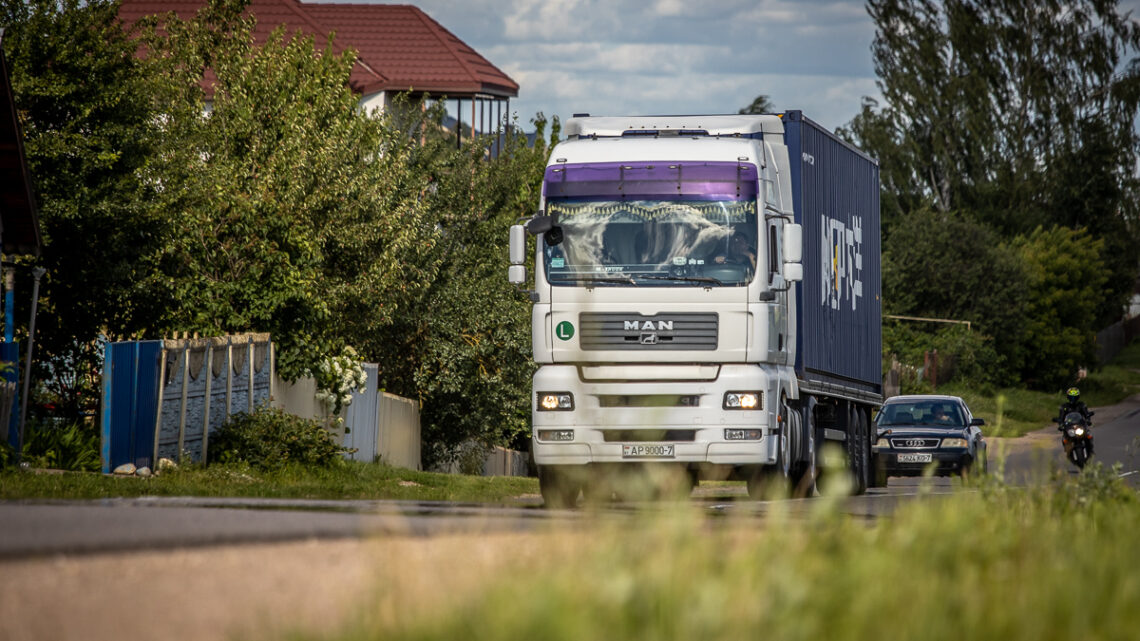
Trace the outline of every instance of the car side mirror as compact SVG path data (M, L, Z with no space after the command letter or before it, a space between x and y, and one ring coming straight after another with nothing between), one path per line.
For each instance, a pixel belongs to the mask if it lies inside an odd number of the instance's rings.
M985 422L983 418L976 417L971 419L970 424L972 426L984 426Z

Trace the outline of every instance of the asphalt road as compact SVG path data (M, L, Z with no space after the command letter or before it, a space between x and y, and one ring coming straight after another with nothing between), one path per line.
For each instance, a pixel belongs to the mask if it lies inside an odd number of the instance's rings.
M149 497L90 501L58 501L0 502L0 558L192 547L318 539L326 540L388 535L425 536L458 533L524 532L540 528L588 523L599 516L623 519L636 511L655 507L620 505L604 510L544 510L538 497L520 499L511 507L439 502L382 501L330 501L259 499L211 499L188 497ZM1076 469L1064 460L1056 428L1050 427L1017 439L990 439L991 466L1004 457L1004 478L1013 483L1040 483L1056 472L1076 474ZM1140 443L1140 394L1116 406L1095 409L1096 459L1107 465L1121 463L1121 474L1135 487L1140 487L1140 459L1132 454ZM918 496L936 497L956 491L950 479L935 479L923 490L920 479L892 478L887 488L870 490L865 496L844 498L843 509L852 516L874 518L891 513L897 506ZM732 515L761 518L775 508L794 514L810 512L817 498L774 502L748 501L743 488L701 487L694 492L690 502L712 515Z
M1091 460L1109 467L1120 464L1120 473L1132 487L1140 489L1140 401L1140 395L1136 395L1115 406L1094 408L1093 431L1095 442L1095 457ZM1060 434L1054 424L1018 439L993 439L991 443L991 456L1003 448L1007 450L1005 475L1008 482L1021 484L1042 482L1056 472L1075 475L1078 469L1066 460L1062 447Z

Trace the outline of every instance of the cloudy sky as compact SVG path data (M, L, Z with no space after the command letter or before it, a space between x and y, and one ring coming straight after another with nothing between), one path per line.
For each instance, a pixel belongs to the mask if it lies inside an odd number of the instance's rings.
M759 94L767 94L777 110L798 109L830 129L845 124L858 112L863 96L878 97L870 49L875 30L861 0L519 0L401 0L415 4L513 78L521 87L510 107L527 129L536 111L566 119L573 113L586 112L596 115L735 113Z

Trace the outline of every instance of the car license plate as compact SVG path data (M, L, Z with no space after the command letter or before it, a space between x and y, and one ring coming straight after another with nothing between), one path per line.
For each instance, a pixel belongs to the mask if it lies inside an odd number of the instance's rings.
M932 461L932 454L928 453L901 453L897 455L897 461L900 463L928 463Z
M632 444L624 444L622 447L622 454L623 458L674 458L674 444L654 444L650 445Z

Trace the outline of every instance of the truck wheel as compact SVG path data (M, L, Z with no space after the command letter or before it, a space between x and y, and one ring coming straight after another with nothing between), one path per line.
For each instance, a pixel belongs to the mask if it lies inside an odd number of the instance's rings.
M796 413L792 415L798 427L797 432L801 434L804 441L804 448L805 460L795 465L791 481L792 493L793 497L812 497L816 492L816 481L819 474L818 459L814 425L803 425L802 414Z
M760 466L747 478L747 487L750 498L757 500L788 497L791 484L795 480L794 473L796 466L792 461L793 453L792 440L796 434L795 427L791 421L792 412L787 402L786 396L781 396L778 417L778 428L779 442L777 450L777 460L775 466Z
M578 484L572 481L566 473L548 467L539 469L540 491L544 500L544 506L548 509L562 509L575 507L577 503L579 488Z

